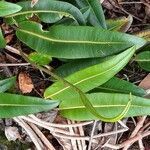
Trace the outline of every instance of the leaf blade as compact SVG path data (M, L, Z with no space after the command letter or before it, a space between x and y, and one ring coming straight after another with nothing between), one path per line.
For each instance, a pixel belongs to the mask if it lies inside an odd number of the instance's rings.
M124 52L116 56L115 56L104 62L87 68L77 72L65 78L66 80L76 86L81 90L84 92L86 92L104 83L113 77L117 72L121 70L130 59L134 53L135 51L135 47L132 47ZM69 96L69 97L75 96L77 96L77 92L73 91L70 86L66 85L64 85L64 83L57 81L59 82L55 82L53 85L46 89L46 90L44 93L44 97L49 98L55 98L59 99L64 100ZM72 93L72 95L70 96L69 95L69 93Z
M22 8L22 7L16 4L11 3L3 1L0 1L0 17L4 17L4 16L12 14L17 12L21 10Z
M113 55L122 51L136 44L136 48L143 46L146 42L145 40L130 35L114 32L109 31L91 27L73 26L67 26L69 27L61 26L55 26L51 27L50 31L43 31L41 25L36 23L30 22L22 22L20 24L16 34L19 39L33 49L40 53L41 53L52 56L52 57L73 59L82 58L104 57L105 57L109 55ZM30 35L30 39L27 37ZM100 37L99 35L104 35ZM38 43L34 41L39 41Z
M47 101L41 98L26 96L19 95L13 94L4 93L0 93L0 108L1 112L0 114L0 118L9 118L22 115L26 115L43 111L47 111L53 108L58 106L58 101Z
M128 94L110 93L94 93L92 94L88 94L86 95L92 104L95 109L102 115L108 117L112 117L118 114L125 108L127 103L129 100L129 96ZM97 119L97 118L88 112L85 107L80 100L81 99L75 98L71 99L69 99L60 104L60 110L62 115L67 118L70 119L78 121L88 120L93 120ZM145 115L149 115L150 113L150 100L148 99L135 96L132 96L132 101L131 106L125 117L129 117ZM76 115L79 114L81 115Z
M16 79L16 77L12 77L2 80L0 80L0 93L4 92L11 88L15 83Z

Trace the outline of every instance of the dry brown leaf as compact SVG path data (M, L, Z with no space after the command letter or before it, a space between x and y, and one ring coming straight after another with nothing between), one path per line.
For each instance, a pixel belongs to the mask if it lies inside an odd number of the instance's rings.
M141 82L139 85L139 87L140 87L146 90L149 89L150 89L150 74L148 74Z
M21 72L18 77L19 87L23 94L24 93L30 93L33 89L34 87L32 81L30 77L27 73L23 72Z

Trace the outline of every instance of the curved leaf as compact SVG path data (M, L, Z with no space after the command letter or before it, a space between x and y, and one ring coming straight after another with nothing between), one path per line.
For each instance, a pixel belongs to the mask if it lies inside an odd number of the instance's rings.
M141 68L142 68L147 71L150 71L150 51L145 51L140 53L135 57L135 61L137 61Z
M7 91L9 89L14 85L16 81L16 77L12 77L2 80L0 80L0 93L3 92Z
M4 16L12 14L17 12L21 10L22 8L22 7L16 4L11 3L3 1L0 1L0 17L4 17Z
M6 44L5 40L2 33L1 28L0 29L0 48L5 48Z
M86 95L88 99L89 99L93 106L102 116L107 117L112 117L122 112L129 100L129 95L125 94L113 93L95 93L91 94L88 94ZM89 120L95 120L99 118L97 118L86 110L85 106L84 106L79 98L74 98L70 99L68 96L68 99L62 103L60 105L61 114L65 117L69 119L78 121ZM131 117L136 116L149 115L150 113L150 101L149 99L133 96L132 97L132 102L128 112L126 113L125 117Z
M112 19L106 20L106 22L108 30L114 31L118 31L125 32L129 29L133 21L133 17L130 15L129 14L128 18L124 17L116 19Z
M33 22L22 22L20 24L16 34L19 39L26 44L32 48L40 53L46 54L51 56L53 57L74 59L77 58L83 58L100 57L104 57L118 53L134 45L138 48L142 46L146 43L146 41L140 38L122 33L114 32L109 31L97 28L90 27L74 26L54 26L50 28L50 31L43 31L41 25Z
M142 96L146 95L146 91L143 89L127 81L123 80L120 79L116 77L112 77L111 79L102 85L88 92L92 93L101 92L106 92L106 93L110 92L121 93L125 93L127 94L132 93L134 95L138 96ZM86 68L90 66L91 66L101 63L105 61L110 58L103 58L105 59L99 58L91 58L93 59L88 59L74 60L63 65L59 67L55 70L55 73L64 78L76 72Z
M35 97L24 96L20 95L4 93L0 93L0 118L9 118L22 115L28 115L34 113L40 112L43 111L47 111L54 108L58 106L59 102L57 101L47 101L43 99Z
M17 3L23 8L20 12L7 16L6 18L12 18L12 17L18 22L25 20L26 20L27 17L31 17L34 14L38 15L43 22L49 23L53 23L61 19L63 16L71 18L78 21L81 24L85 24L85 21L83 16L79 9L74 6L73 5L66 2L59 1L55 0L39 0L37 4L33 7L31 7L31 1L21 2Z
M106 82L110 79L126 65L134 53L135 51L135 47L132 47L122 53L110 58L110 59L99 64L89 67L88 67L73 74L65 78L66 80L74 85L84 92L86 92L92 89L101 85ZM57 99L64 100L69 97L69 98L73 97L78 96L78 93L75 91L69 86L59 81L56 82L48 88L46 90L44 94L44 97L47 98L53 98Z

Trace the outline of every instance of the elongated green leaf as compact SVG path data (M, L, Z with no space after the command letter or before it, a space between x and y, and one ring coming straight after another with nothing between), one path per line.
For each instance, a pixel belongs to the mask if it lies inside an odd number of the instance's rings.
M43 99L35 97L24 96L20 95L4 93L0 93L0 118L8 118L17 116L22 115L26 115L43 111L47 111L53 108L58 106L59 102L57 101L47 101Z
M146 91L141 88L127 81L119 79L120 78L114 77L102 85L88 92L91 92L89 93L102 92L124 93L128 93L126 94L132 93L133 95L142 96L146 95ZM86 68L87 67L95 65L101 63L105 61L110 58L101 59L103 58L91 58L93 59L88 59L76 60L69 62L61 66L55 70L55 73L62 77L66 77L76 72Z
M2 33L1 28L0 29L0 48L5 48L6 44L5 40Z
M76 2L79 6L81 9L87 7L91 8L90 9L90 13L88 21L91 25L95 26L102 27L105 29L106 29L106 25L104 13L102 9L102 7L99 0L76 0Z
M95 93L91 94L88 94L86 95L92 104L93 106L102 116L107 117L112 117L122 112L129 100L129 94L109 93ZM69 99L69 96L68 99L62 103L60 105L61 114L65 117L72 120L76 120L80 121L87 120L93 120L97 119L96 117L87 111L85 107L82 103L80 99L76 98ZM143 98L134 96L132 96L132 102L128 112L127 113L125 117L131 117L136 116L149 115L150 113L150 100L148 99Z
M97 28L90 27L74 26L55 26L51 27L50 31L43 31L41 25L33 22L22 22L20 24L16 34L19 39L26 44L32 48L40 53L46 54L52 56L52 57L65 58L73 58L71 59L80 58L100 57L104 57L110 55L115 54L124 50L134 45L138 48L142 46L146 43L146 41L140 38L122 33L114 32L109 31Z
M23 8L21 6L11 3L3 1L0 1L0 17L1 17L15 13L21 10Z
M110 93L125 93L127 94L132 93L134 95L138 96L142 96L146 95L146 91L143 89L127 81L119 79L119 78L114 77L102 85L98 87L97 87L89 92L90 93L97 93L101 92Z
M21 2L17 3L23 8L20 12L7 16L6 18L12 18L12 17L18 22L23 21L21 20L26 20L27 17L30 17L34 15L32 14L37 14L43 22L49 23L53 23L61 19L63 16L71 18L78 21L81 24L85 24L85 21L83 16L79 9L74 6L73 5L66 2L59 1L55 0L39 0L37 4L33 7L31 7L31 1Z
M141 68L142 68L147 71L150 71L150 51L145 51L140 53L136 56L135 61L137 61Z
M7 91L9 89L15 84L16 78L17 77L12 77L2 80L0 80L0 93L3 92Z
M112 57L108 60L99 64L89 67L88 67L73 74L65 78L68 81L77 87L84 92L86 92L92 89L101 85L106 82L110 79L126 65L134 53L135 51L135 47L132 47L127 50L116 56ZM60 81L58 81L48 88L46 90L44 94L45 98L53 98L57 99L64 100L68 97L74 97L78 95L79 94L70 87L71 86L66 85Z

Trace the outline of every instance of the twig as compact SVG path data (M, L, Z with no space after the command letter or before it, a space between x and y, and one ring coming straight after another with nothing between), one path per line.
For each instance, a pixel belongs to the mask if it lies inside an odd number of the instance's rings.
M77 145L76 140L73 139L69 139L71 140L72 148L74 150L78 150L77 147ZM72 127L69 127L69 130L72 135L74 135L74 132ZM67 120L68 124L71 124L71 121L69 120Z
M83 126L80 126L78 127L80 136L84 136L84 133ZM82 145L83 149L84 150L86 150L86 146L87 148L85 141L86 140L81 140Z
M119 4L142 4L144 2L139 2L133 1L135 2L119 2Z
M21 66L26 66L31 64L29 63L0 63L0 67L8 67Z
M93 126L90 137L89 141L88 150L91 150L92 142L92 141L94 134L97 122L97 120L95 120Z
M137 141L138 141L138 140L150 135L150 130L149 132L139 133L134 137L126 141L121 144L116 145L110 144L109 143L105 144L105 148L106 147L113 149L120 149L124 147L125 147L125 146L130 144L130 145Z
M29 125L26 124L22 119L18 117L14 117L13 119L25 130L30 137L37 149L38 150L43 150L43 145L37 136L29 126Z
M46 122L38 118L34 115L29 115L30 117L36 121L37 121L44 124L48 126L55 127L65 128L70 127L74 127L85 126L93 123L93 121L85 122L78 123L72 124L59 124Z
M20 55L20 51L15 48L12 47L8 45L6 45L5 49L6 49L11 52L16 54Z
M145 121L146 117L145 115L144 117L140 117L138 123L137 123L135 128L130 137L129 140L135 136L136 136L136 135L139 131L143 125ZM131 146L129 142L128 145L127 145L122 149L125 150L126 150ZM141 138L140 140L139 138L140 141L139 141L141 145L142 140L141 142Z
M55 148L53 146L44 135L38 128L38 127L31 123L28 123L36 133L39 137L41 140L49 150L55 150Z

